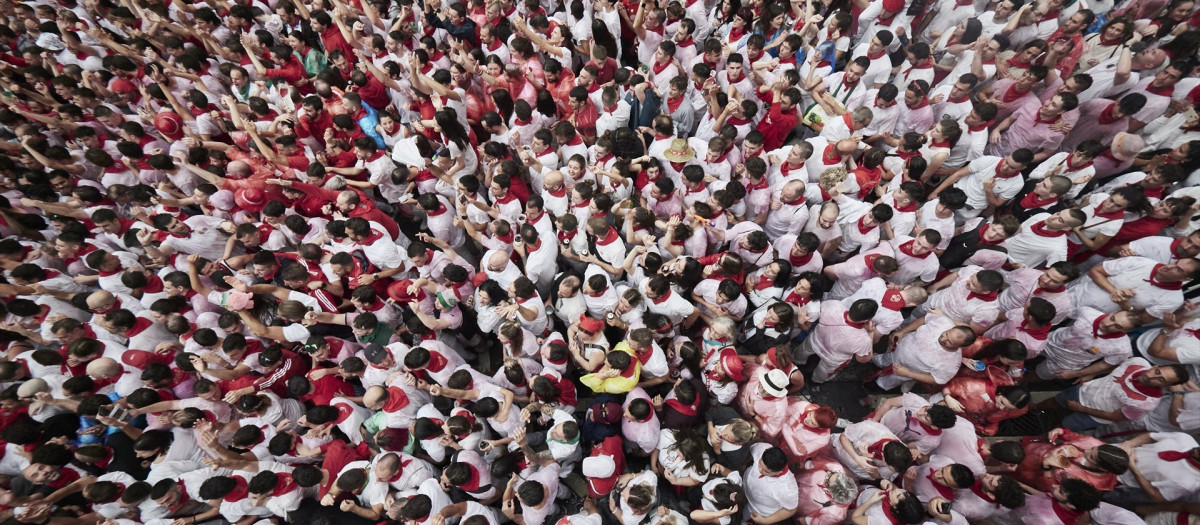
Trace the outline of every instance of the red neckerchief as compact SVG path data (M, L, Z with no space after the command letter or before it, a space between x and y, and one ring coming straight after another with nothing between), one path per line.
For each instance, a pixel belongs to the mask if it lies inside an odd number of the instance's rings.
M982 479L977 479L974 484L970 488L971 492L986 502L994 504L999 508L999 504L995 503L995 499L987 494L984 490L982 486Z
M942 485L935 480L934 475L934 471L931 470L929 474L926 477L930 482L933 487L938 493L940 496L949 501L954 499L957 491L953 488Z
M794 291L792 291L789 295L784 298L784 302L798 307L803 307L807 305L811 300L811 296L809 297L800 296L799 294Z
M968 301L972 299L972 298L976 298L987 302L991 302L995 301L998 296L999 291L990 291L992 292L982 293L970 292L967 296Z
M1124 43L1121 37L1111 40L1106 39L1103 32L1101 32L1098 41L1099 44L1105 46L1114 46L1119 45Z
M873 226L868 227L864 225L864 221L866 216L865 213L856 223L859 233L865 235L877 227Z
M836 152L835 144L829 144L822 153L821 159L824 165L828 166L842 162L843 160L842 156Z
M1093 336L1102 339L1114 339L1123 337L1127 334L1123 331L1119 331L1111 333L1103 334L1100 333L1101 324L1108 315L1100 315L1093 322Z
M1018 329L1023 332L1040 341L1045 341L1048 337L1050 331L1052 327L1048 325L1040 329L1035 329L1029 328L1026 321L1022 321Z
M756 181L748 177L748 182L744 185L748 193L757 190L765 189L769 187L768 180L764 177ZM786 163L783 165L786 166Z
M1114 111L1117 107L1117 103L1113 102L1100 114L1098 118L1098 122L1103 125L1111 124L1119 119L1113 115Z
M1041 237L1055 238L1067 235L1067 230L1059 231L1051 231L1046 228L1044 219L1031 226L1030 229L1033 233Z
M1120 209L1112 212L1108 212L1104 213L1099 212L1099 205L1093 211L1094 216L1111 220L1123 219L1125 211Z
M866 55L868 59L873 61L878 60L883 57L887 54L887 49L885 48L875 55L868 53Z
M440 353L434 352L430 352L430 360L425 369L435 373L442 371L448 365L448 359Z
M1030 62L1018 59L1018 57L1022 55L1019 54L1015 55L1006 62L1010 67L1015 66L1022 69L1029 69L1032 65Z
M616 231L611 226L608 231L603 238L599 238L595 241L597 246L606 246L611 244L618 240L619 236Z
M652 299L653 304L660 304L664 302L670 298L672 292L669 289L668 292L659 296L659 297Z
M1051 119L1047 120L1042 118L1041 111L1038 111L1035 115L1035 124L1048 124L1052 125L1062 120L1061 114L1055 116Z
M885 18L881 15L877 18L876 23L879 25L886 27L890 27L900 13L896 12L890 16Z
M1043 207L1058 201L1060 196L1055 196L1045 200L1038 197L1036 193L1030 191L1020 202L1021 207L1025 209L1034 209Z
M773 287L775 284L773 280L766 279L765 277L760 276L759 280L755 283L754 289L761 291L761 290Z
M899 250L905 254L911 257L922 259L929 257L932 253L932 251L926 253L922 255L917 255L913 253L913 247L915 244L915 240L911 240L899 246Z
M1022 91L1018 90L1018 84L1014 82L1005 92L1000 99L1006 104L1014 101L1022 97L1030 92L1029 90Z
M1019 175L1021 171L1016 171L1010 174L1002 174L1001 169L1005 163L1003 158L996 164L995 173L995 177L1000 178L1011 178Z
M279 497L291 492L299 488L298 484L293 480L291 474L282 473L278 473L276 483L270 495L274 497Z
M234 488L222 498L225 502L235 503L247 498L248 494L248 483L246 479L240 476L231 476L235 483Z
M968 126L968 131L975 133L985 130L990 126L992 122L988 121L981 124L977 126Z
M1171 242L1169 249L1170 252L1174 258L1180 258L1177 251L1182 242L1186 238L1182 237Z
M1147 371L1148 369L1144 367L1129 367L1123 375L1114 379L1122 388L1128 397L1133 400L1140 401L1150 398L1161 398L1163 395L1163 389L1159 387L1149 387L1138 383L1136 379Z
M1083 164L1078 166L1075 166L1072 161L1073 155L1068 155L1065 164L1069 171L1078 171L1086 168L1092 166L1092 161L1090 160Z
M1061 293L1066 290L1066 285L1061 285L1055 288L1046 288L1038 287L1033 291L1033 295L1036 295L1040 293Z
M1159 88L1153 87L1153 82L1146 86L1145 90L1148 92L1160 96L1169 97L1173 96L1174 86L1158 87Z
M1164 195L1165 191L1165 187L1153 188L1146 187L1144 184L1138 183L1136 184L1140 186L1144 189L1144 195L1149 198L1156 198L1161 200ZM1130 184L1131 187L1134 184Z
M1069 509L1062 505L1055 499L1051 498L1052 509L1053 509L1057 517L1065 524L1075 524L1083 514Z
M669 60L666 62L661 64L656 61L653 65L653 71L656 75L662 73L665 69L673 64L673 62Z
M1158 457L1163 460L1169 462L1173 462L1182 460L1186 460L1189 465L1196 470L1200 470L1200 462L1197 461L1191 456L1190 451L1162 451L1158 453Z
M848 312L844 312L844 322L849 326L860 329L864 328L869 321L857 322L853 321L849 319Z
M885 289L880 305L890 310L898 312L905 307L905 301L901 292L896 290Z
M886 445L892 442L900 442L895 439L881 439L868 446L867 452L873 457L881 460L883 451Z
M666 404L682 414L688 416L693 416L697 415L700 402L700 396L695 396L695 398L691 404L686 405L677 399L670 399L666 401Z
M931 141L930 144L931 147L947 148L948 149L953 147L948 139L947 140L937 141Z
M382 411L389 413L394 413L406 407L409 403L408 397L404 390L398 387L388 387L387 392L389 396L388 401L382 406Z
M918 103L915 105L910 105L905 101L906 107L911 110L918 110L929 106L929 102L928 97L922 96Z
M426 213L428 217L436 217L441 215L447 212L447 208L444 203L439 201L438 208L432 211L427 211Z
M681 105L684 99L684 95L681 94L678 98L667 98L666 100L667 106L669 113L674 113Z
M1150 274L1150 278L1143 281L1147 282L1158 288L1166 290L1182 290L1182 282L1170 283L1163 283L1157 280L1156 276L1160 269L1167 265L1159 263L1154 266Z
M794 267L799 267L808 264L812 259L816 251L810 252L802 256L797 256L793 254L791 250L789 250L789 262L791 262Z
M797 169L801 169L805 165L805 161L802 161L799 166L793 167L791 166L790 161L785 161L780 167L781 175L785 178L787 177L791 170Z
M918 204L915 200L911 200L908 205L902 207L898 207L893 205L894 211L901 213L907 213L914 212L918 209Z

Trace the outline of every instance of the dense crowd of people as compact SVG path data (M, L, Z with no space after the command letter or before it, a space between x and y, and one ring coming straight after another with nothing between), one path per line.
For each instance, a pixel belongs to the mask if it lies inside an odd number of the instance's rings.
M1196 0L374 0L58 0L0 3L0 313L0 518L5 523L69 525L192 524L620 525L1200 524L1200 314L1190 289L1200 277L1200 14Z

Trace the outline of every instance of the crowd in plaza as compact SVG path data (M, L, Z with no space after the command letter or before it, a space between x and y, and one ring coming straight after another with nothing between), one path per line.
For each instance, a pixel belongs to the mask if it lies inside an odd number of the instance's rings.
M1200 303L1193 302L1200 271L1200 8L1194 0L164 0L0 1L0 525L267 525L599 525L1200 524Z

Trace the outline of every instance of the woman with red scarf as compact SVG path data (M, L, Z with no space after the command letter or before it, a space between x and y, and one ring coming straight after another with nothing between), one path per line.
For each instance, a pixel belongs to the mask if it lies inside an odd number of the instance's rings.
M790 464L803 464L807 459L821 454L828 448L830 441L830 431L836 424L838 419L837 414L832 408L809 402L799 397L790 397L786 417L780 435L780 447L788 457Z

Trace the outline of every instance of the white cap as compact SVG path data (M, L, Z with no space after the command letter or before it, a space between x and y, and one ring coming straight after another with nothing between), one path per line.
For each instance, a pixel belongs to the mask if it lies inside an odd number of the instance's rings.
M616 469L615 461L611 456L605 455L599 455L586 458L582 461L582 474L587 477L604 478L610 477L615 473Z

